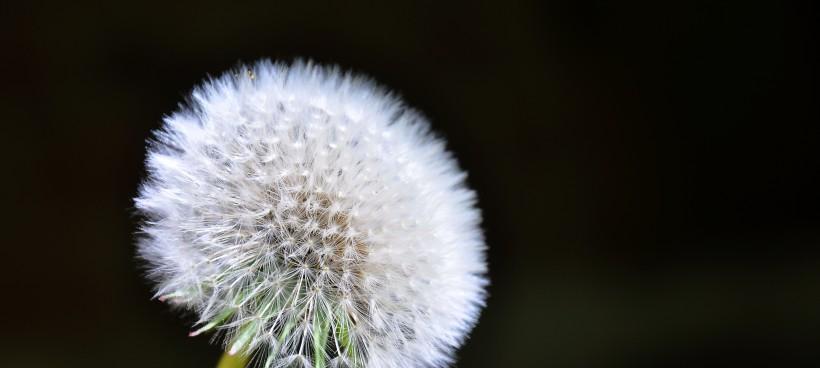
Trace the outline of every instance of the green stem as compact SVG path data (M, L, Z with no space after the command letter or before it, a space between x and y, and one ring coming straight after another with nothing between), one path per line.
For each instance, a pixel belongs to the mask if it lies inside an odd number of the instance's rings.
M344 353L350 360L353 367L358 367L358 365L355 346L350 335L350 321L348 320L344 311L339 310L337 313L335 331L335 335L338 342L343 350L340 354Z
M313 344L314 350L314 368L326 368L326 348L330 327L330 317L322 313L315 313L313 322L314 326Z
M248 362L250 357L244 354L239 353L232 355L225 352L220 359L218 363L217 368L245 368Z

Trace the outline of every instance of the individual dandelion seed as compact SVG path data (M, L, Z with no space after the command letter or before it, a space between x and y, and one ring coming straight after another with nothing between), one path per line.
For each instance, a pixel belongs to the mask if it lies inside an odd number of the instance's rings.
M148 266L148 277L156 282L157 298L194 312L199 318L192 335L216 330L229 354L255 357L256 364L265 367L439 367L447 365L476 322L485 299L485 247L474 193L464 185L465 176L441 140L430 134L427 121L393 95L364 78L302 61L289 65L263 61L210 80L195 89L188 104L164 119L164 125L149 145L147 156L148 175L134 203L144 217L138 251Z

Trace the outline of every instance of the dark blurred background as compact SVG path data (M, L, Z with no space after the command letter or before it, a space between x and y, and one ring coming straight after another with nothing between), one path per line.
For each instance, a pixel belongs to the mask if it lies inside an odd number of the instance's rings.
M155 300L134 259L135 218L131 200L143 175L144 142L196 83L244 61L306 57L363 72L401 93L409 103L426 112L470 175L469 182L479 193L489 248L491 296L476 329L458 355L458 367L567 367L820 366L820 106L818 98L817 4L774 1L728 3L683 1L626 5L596 1L562 2L364 3L271 0L253 3L163 1L158 3L4 2L0 6L2 153L2 210L0 364L5 367L213 367L221 351L204 337L187 338L191 317L180 316Z

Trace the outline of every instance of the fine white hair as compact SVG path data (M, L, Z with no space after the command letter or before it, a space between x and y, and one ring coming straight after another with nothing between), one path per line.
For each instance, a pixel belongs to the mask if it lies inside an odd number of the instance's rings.
M428 121L394 95L365 78L308 62L285 64L262 61L250 66L241 66L194 89L188 103L168 117L149 145L146 162L148 175L134 201L143 218L138 248L160 299L194 312L198 320L192 335L216 330L230 354L251 354L262 367L441 367L452 363L454 353L475 324L485 301L486 272L485 247L475 193L465 186L465 176L441 139L430 134Z

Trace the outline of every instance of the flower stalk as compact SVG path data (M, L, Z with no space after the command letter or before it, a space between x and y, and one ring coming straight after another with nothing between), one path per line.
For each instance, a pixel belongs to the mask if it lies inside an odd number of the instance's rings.
M221 357L217 365L217 368L246 368L249 361L249 357L244 354L229 354L228 352L224 352Z

